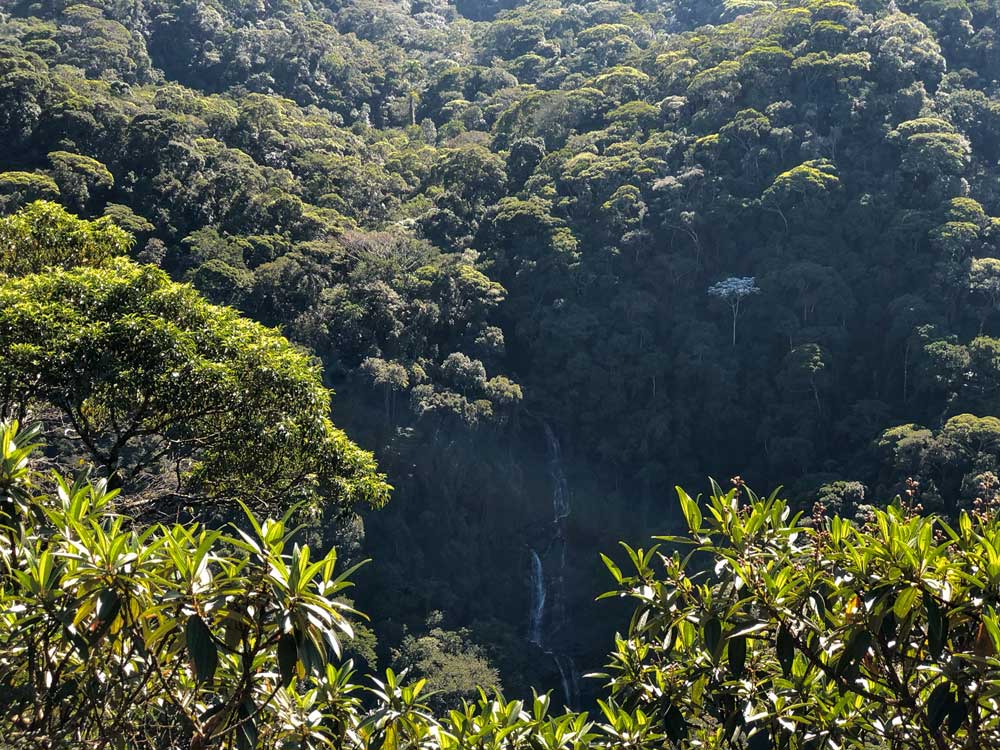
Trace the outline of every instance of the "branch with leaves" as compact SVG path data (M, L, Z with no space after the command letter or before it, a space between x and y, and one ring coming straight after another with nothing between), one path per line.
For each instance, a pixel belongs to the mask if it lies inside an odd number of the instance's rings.
M1000 744L1000 659L1000 620L994 607L1000 578L1000 526L994 513L962 514L955 528L939 518L919 516L902 503L872 513L864 523L825 517L821 508L806 522L775 495L761 499L740 484L726 493L717 487L704 505L677 488L689 533L658 539L687 553L626 548L635 571L627 576L607 557L606 563L621 587L610 595L630 597L638 603L627 637L620 638L612 660L611 692L627 707L648 711L659 718L676 747L783 748L790 750L986 748Z

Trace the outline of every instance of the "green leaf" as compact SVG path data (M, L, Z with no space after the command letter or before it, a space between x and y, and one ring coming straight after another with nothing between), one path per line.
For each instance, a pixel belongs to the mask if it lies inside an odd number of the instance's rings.
M933 731L937 731L944 719L951 709L954 699L952 695L950 683L945 679L933 690L928 699L926 707L927 721L928 727Z
M697 502L690 497L683 489L678 486L675 489L679 498L683 514L690 530L695 533L700 530L702 522L702 514Z
M748 636L766 629L768 628L768 623L761 622L749 625L731 634L729 637L734 638L738 636Z
M704 624L704 639L707 650L714 656L721 640L721 624L718 618L712 617Z
M893 612L899 620L905 619L910 612L920 594L920 590L915 587L910 587L903 590L897 597L893 606Z
M859 629L853 635L844 650L837 664L837 673L843 677L852 678L859 663L871 646L872 636L866 629Z
M206 708L199 718L203 724L227 708L227 704L224 702L217 702Z
M674 743L678 744L687 737L687 723L682 712L674 705L668 702L664 712L663 724L665 733Z
M256 706L250 700L242 702L238 711L238 723L236 735L236 742L238 750L255 750L258 740L258 731L253 717L256 711Z
M104 589L98 595L95 610L95 618L91 626L93 633L92 643L98 641L110 628L120 611L122 602L118 593L112 589Z
M891 609L882 618L878 628L880 636L887 642L895 640L898 623L896 616Z
M209 629L199 615L193 614L187 620L185 632L187 648L195 674L196 681L204 683L213 681L218 664L218 651Z
M776 640L776 653L784 675L788 676L791 672L794 661L794 640L792 635L786 627L783 626L779 628Z
M298 658L296 642L294 635L287 633L282 635L277 644L277 658L282 684L286 687L290 684L295 673L296 665Z
M990 656L1000 652L1000 625L995 610L991 607L987 607L983 615L982 624L988 634L988 639L980 639L981 641L988 640L990 648L985 649L984 652L988 651Z
M743 711L739 709L733 709L728 714L724 723L722 736L728 739L727 744L734 743L737 733L744 727L744 718Z
M961 727L968 717L969 713L969 705L964 701L960 700L956 700L952 705L948 715L947 728L948 733L954 735Z
M972 532L972 526L971 519L968 513L963 510L959 518L959 528L961 536L966 539L970 537Z
M89 657L90 647L88 643L80 634L65 627L64 626L63 630L67 637L77 650L80 658L86 661Z
M743 673L745 665L747 652L747 642L745 636L732 636L728 642L728 662L730 672L735 679L739 679Z
M928 649L935 658L940 657L948 636L949 624L948 619L932 596L926 596L925 601L925 607L928 621L927 630Z
M608 569L611 573L616 582L620 584L622 582L623 576L621 571L615 563L605 554L601 553L600 556Z
M809 594L809 598L817 615L822 619L826 620L826 602L822 595L818 591L814 591Z
M225 620L224 641L227 648L231 651L235 651L240 644L246 628L243 622L236 615L232 615Z
M326 665L325 650L321 648L322 644L317 645L312 636L307 633L294 632L294 640L296 644L298 659L301 660L305 672L315 673L321 671Z

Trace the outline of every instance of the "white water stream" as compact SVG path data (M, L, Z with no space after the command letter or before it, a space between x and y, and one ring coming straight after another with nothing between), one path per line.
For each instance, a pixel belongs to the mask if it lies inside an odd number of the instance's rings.
M542 556L535 549L531 549L531 566L529 577L531 600L529 615L529 641L552 657L559 672L565 705L575 707L579 702L579 687L577 670L571 656L558 650L547 636L558 634L565 624L565 600L564 581L566 562L566 520L571 514L570 493L562 462L561 446L552 428L546 423L544 428L548 451L549 471L553 484L552 504L553 510L553 521L547 549L541 554L556 561L556 569L547 576L543 567ZM547 606L549 615L546 623Z
M542 631L546 594L543 566L538 553L532 548L531 553L531 562L530 581L532 598L529 619L529 639L532 644L541 647L542 643Z

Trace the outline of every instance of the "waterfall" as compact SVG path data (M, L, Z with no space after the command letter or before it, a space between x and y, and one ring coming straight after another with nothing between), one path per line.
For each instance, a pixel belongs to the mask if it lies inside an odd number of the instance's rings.
M554 523L558 525L565 519L569 517L571 511L568 485L562 465L561 446L553 430L549 424L545 423L544 428L549 454L549 471L554 484L553 493L553 501Z
M555 570L546 578L541 555L532 547L529 580L531 588L531 607L529 613L529 642L541 649L552 658L559 672L565 704L571 708L579 703L578 675L574 661L570 655L559 651L547 636L558 635L566 624L564 580L567 554L566 519L571 515L570 492L562 462L561 446L550 424L543 423L548 452L548 469L553 483L552 500L553 519L548 546L542 554L556 561ZM548 604L550 612L546 624L545 612Z
M542 630L544 610L546 599L546 592L543 568L541 559L536 551L531 549L531 569L530 578L532 598L529 616L529 639L532 644L541 647L542 643Z
M571 656L565 654L551 653L556 664L560 674L561 683L567 706L573 707L579 702L579 692L578 675L574 661Z

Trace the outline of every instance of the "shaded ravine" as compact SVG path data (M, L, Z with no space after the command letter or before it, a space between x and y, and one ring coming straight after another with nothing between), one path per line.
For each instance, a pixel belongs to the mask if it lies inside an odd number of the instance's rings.
M553 519L542 555L534 548L530 549L531 556L529 578L531 601L529 616L529 641L552 658L559 672L565 705L572 707L579 705L579 687L577 670L572 656L561 650L554 641L566 625L566 607L565 578L567 547L566 522L571 513L570 493L562 462L561 446L551 426L543 423L548 453L549 473L553 483L552 505ZM555 562L555 567L546 575L542 560L542 556Z

